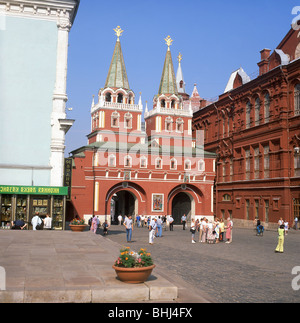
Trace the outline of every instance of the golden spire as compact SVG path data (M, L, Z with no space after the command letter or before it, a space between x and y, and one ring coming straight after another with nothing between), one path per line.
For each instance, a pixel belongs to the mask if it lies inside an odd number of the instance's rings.
M181 63L182 59L182 54L180 52L178 58L177 56L179 63Z
M170 45L171 47L173 41L169 35L165 40L167 45L168 45L168 48L170 48Z
M115 28L114 30L118 38L117 37L118 42L121 35L122 36L123 31L124 32L121 28L120 26L117 26L116 30Z

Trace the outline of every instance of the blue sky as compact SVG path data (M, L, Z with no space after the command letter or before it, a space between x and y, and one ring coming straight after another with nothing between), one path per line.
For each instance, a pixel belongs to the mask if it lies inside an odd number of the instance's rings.
M67 91L69 99L67 107L72 107L73 111L68 112L68 118L76 120L66 139L66 156L73 150L87 144L87 136L90 132L90 109L93 95L97 96L98 90L104 87L116 40L114 30L119 24L124 31L121 41L130 87L135 92L137 101L141 91L144 107L147 100L149 109L152 109L152 98L157 94L167 48L164 40L169 34L174 41L171 50L176 74L178 64L177 59L179 52L183 55L182 66L187 93L191 94L195 82L202 98L214 98L223 93L231 73L242 66L248 75L258 72L257 64L260 60L260 50L267 47L273 51L290 29L293 18L292 9L300 3L289 0L213 0L116 0L112 1L92 0L81 0L78 13L70 33L68 67Z

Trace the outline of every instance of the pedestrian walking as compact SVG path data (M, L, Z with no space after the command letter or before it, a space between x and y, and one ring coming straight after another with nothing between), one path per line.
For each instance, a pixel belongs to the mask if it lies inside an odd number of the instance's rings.
M208 219L205 218L202 222L202 233L201 242L204 243L206 242L207 235L208 225Z
M186 218L187 220L185 213L181 218L181 222L183 226L183 230L185 230L186 224Z
M165 215L162 216L163 228L165 232L167 229L167 223L166 222L167 220Z
M157 226L156 219L152 219L150 222L149 227L149 244L151 244L152 246L155 237L155 233Z
M220 231L219 224L219 220L220 219L216 218L214 224L215 240L216 243L219 243Z
M140 215L137 215L136 217L137 227L139 228L140 227L140 223L141 219Z
M170 231L173 231L173 226L174 220L172 216L172 214L169 218L169 221Z
M214 230L212 221L209 221L207 228L207 243L211 244L212 243L214 242L215 238Z
M287 220L285 220L284 223L284 231L285 235L288 235L289 224Z
M123 224L126 228L127 240L127 242L131 242L133 227L133 222L132 217L130 214L127 218L126 216Z
M96 234L97 232L98 224L98 220L96 216L95 214L92 220L91 228L90 230Z
M144 227L144 222L145 218L144 215L141 215L141 226Z
M170 217L168 214L166 217L166 223L165 230L166 232L169 227L170 229L170 225L169 221Z
M149 228L150 223L151 219L148 215L147 222L147 227Z
M51 230L52 228L52 218L48 215L50 214L46 214L46 218L44 220L44 230Z
M224 240L224 237L225 225L222 217L219 222L219 236L220 234L219 239L220 242Z
M90 230L91 230L92 222L93 218L92 215L88 221L89 229Z
M297 230L298 224L298 218L297 215L294 219L294 226L295 230Z
M157 220L157 237L161 237L162 235L162 220L160 216L159 216Z
M42 219L39 217L39 213L37 212L36 212L34 217L32 218L31 223L33 227L33 229L34 231L39 230L43 229L41 227L41 226L43 223Z
M122 223L122 216L121 213L118 217L118 220L120 226Z
M203 220L205 219L201 218L199 224L199 242L202 242L203 226Z
M275 250L275 252L279 253L283 253L284 251L284 225L281 225L278 229L278 244Z
M105 237L108 233L108 228L111 226L109 225L107 220L106 219L102 226L103 228L103 234Z
M226 234L226 239L227 239L226 243L231 243L232 241L232 233L233 223L229 217L227 219Z
M193 220L192 218L190 231L192 235L191 234L192 242L192 243L196 243L195 239L196 225L194 218Z

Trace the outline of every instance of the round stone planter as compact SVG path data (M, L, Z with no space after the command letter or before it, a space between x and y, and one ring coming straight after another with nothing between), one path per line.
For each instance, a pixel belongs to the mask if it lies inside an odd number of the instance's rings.
M85 230L86 226L87 225L69 225L70 229L74 232L83 232Z
M119 279L123 282L130 284L136 284L143 283L148 279L152 272L152 271L155 267L155 265L151 265L153 266L138 268L125 268L113 266Z

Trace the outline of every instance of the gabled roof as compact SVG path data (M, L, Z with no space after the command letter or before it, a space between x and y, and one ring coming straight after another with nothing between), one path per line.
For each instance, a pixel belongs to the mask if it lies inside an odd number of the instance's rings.
M238 74L241 78L242 82L243 85L251 81L250 77L247 75L243 69L244 68L239 68L238 70L234 71L231 75L226 87L224 93L228 92L234 89L234 82Z

